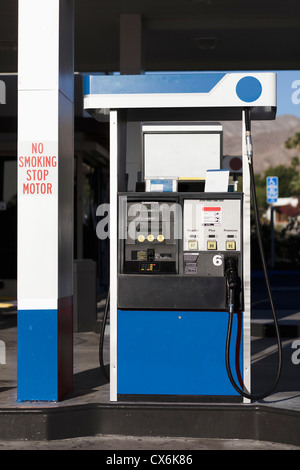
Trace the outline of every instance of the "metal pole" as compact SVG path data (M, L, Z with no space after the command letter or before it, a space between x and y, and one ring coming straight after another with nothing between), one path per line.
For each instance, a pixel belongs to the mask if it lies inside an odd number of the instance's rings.
M275 263L275 251L274 234L274 207L272 203L271 205L271 267L273 270Z

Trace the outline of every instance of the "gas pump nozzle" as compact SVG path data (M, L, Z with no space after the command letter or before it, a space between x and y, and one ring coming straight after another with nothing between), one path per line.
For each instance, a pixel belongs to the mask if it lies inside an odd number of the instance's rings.
M231 257L227 259L226 258L225 267L226 288L227 296L227 304L229 309L229 313L233 313L234 312L235 302L235 291L238 283L237 268L237 261L235 258Z

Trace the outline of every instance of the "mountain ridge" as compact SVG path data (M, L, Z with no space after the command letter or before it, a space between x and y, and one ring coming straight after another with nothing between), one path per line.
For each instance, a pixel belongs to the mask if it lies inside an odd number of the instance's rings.
M254 158L253 159L254 173L263 174L266 169L271 166L276 166L282 164L288 167L292 158L297 155L296 149L286 149L285 142L288 138L293 136L296 132L300 132L300 118L293 115L286 114L277 117L275 120L265 121L252 121L251 128ZM241 122L235 121L222 121L223 133L223 156L229 155L236 156L241 155L242 144L241 135Z

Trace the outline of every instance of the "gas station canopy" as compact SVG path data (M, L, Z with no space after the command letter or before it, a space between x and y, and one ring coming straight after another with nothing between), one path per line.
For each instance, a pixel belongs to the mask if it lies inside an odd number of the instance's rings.
M141 19L144 63L144 71L205 70L297 70L299 66L300 23L299 16L300 3L296 0L274 0L270 2L263 2L259 0L125 0L75 0L75 72L108 72L120 70L120 15L139 15ZM18 4L17 0L1 3L0 28L0 73L17 72Z

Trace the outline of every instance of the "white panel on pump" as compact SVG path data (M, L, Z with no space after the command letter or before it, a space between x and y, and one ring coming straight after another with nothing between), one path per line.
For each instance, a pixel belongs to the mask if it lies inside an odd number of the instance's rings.
M143 172L145 180L152 178L161 177L179 179L205 179L207 169L220 169L221 164L222 144L222 126L218 123L198 123L176 124L167 124L155 123L142 125L143 139Z

